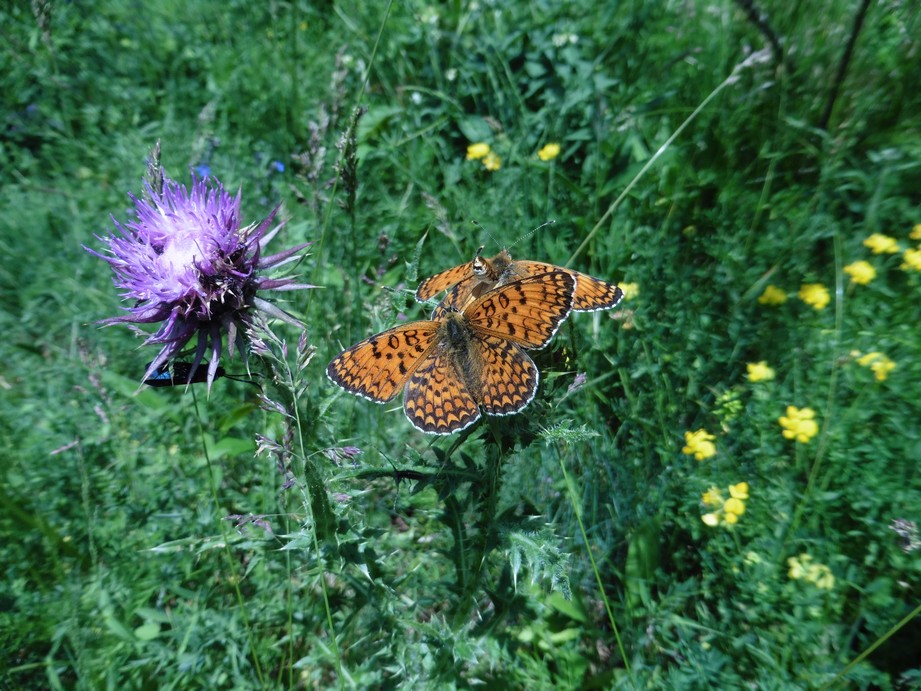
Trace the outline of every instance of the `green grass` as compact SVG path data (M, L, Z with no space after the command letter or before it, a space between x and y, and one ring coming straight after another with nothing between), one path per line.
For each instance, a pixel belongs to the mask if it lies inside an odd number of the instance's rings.
M0 320L3 571L0 587L0 683L11 688L297 687L680 688L909 688L918 683L920 553L889 527L895 519L920 521L921 272L901 268L921 217L921 64L917 59L921 17L911 5L869 8L842 81L837 75L858 11L848 2L762 5L784 55L737 67L767 40L739 6L654 3L181 4L152 3L51 4L39 19L27 5L0 10L4 134L0 144ZM167 175L187 185L190 171L205 166L231 190L242 187L245 221L258 221L280 202L289 221L274 246L315 242L297 272L320 289L285 295L285 306L303 318L314 356L295 363L299 332L283 323L271 327L288 345L251 362L265 390L291 417L264 408L251 385L220 379L212 390L135 390L154 350L124 328L95 325L121 308L108 266L82 250L129 216L129 193L141 194L147 155L159 139ZM616 313L574 314L537 360L542 390L522 415L484 420L468 433L437 439L413 430L395 402L381 407L339 391L322 372L339 350L398 322L428 314L410 295L419 279L514 242L513 256L554 262L640 289ZM747 482L749 495L736 525L705 526L703 493ZM790 405L814 409L819 432L805 444L783 438L778 420ZM337 165L355 106L367 108L354 131L356 188ZM683 452L686 431L712 433L716 454L699 461ZM495 172L464 156L472 142L487 141L503 162ZM882 352L897 365L881 382L855 353ZM809 282L827 286L831 301L818 311L795 296ZM874 232L896 238L900 252L875 255L862 242ZM859 259L878 272L869 285L853 285L843 268ZM771 381L749 382L745 365L764 360L777 373ZM790 293L782 306L757 302L769 283ZM791 578L791 557L821 567L806 578ZM283 442L279 454L257 453L257 434ZM550 141L562 145L558 159L542 163L535 153ZM363 450L355 459L323 451L348 446Z

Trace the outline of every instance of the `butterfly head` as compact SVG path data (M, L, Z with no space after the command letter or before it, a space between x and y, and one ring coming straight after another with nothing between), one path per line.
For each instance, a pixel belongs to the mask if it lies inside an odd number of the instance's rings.
M482 276L486 274L489 269L488 260L482 257L482 252L485 247L480 245L472 262L472 269L475 276Z

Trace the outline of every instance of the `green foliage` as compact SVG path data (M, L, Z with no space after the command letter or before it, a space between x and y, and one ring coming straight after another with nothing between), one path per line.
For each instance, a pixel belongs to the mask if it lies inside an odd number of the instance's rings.
M919 244L921 161L919 15L907 4L869 9L842 81L837 76L856 10L848 3L761 6L784 54L745 60L768 42L740 5L691 6L666 3L179 3L161 0L143 5L33 2L0 10L4 133L0 143L0 328L0 436L6 456L0 485L3 579L0 583L0 684L23 688L220 687L761 688L908 688L917 683L919 555L921 369ZM119 310L106 265L87 253L140 192L146 156L159 138L167 175L187 184L189 169L242 188L245 221L258 221L280 202L288 221L277 244L315 243L296 272L320 288L284 295L284 305L308 324L305 336L273 323L247 364L258 387L221 378L208 398L195 387L136 391L150 354L128 330L94 325ZM573 268L639 289L615 311L573 315L536 361L542 373L539 395L521 415L488 419L452 438L427 437L412 429L395 403L377 407L328 383L322 369L339 350L404 318L425 318L431 308L412 299L417 280L470 259L480 245ZM816 426L801 442L782 435L788 405L814 411ZM823 284L831 300L820 310L796 296L803 284ZM466 155L473 143L486 143L501 162L496 170ZM895 238L895 252L876 254L863 242L874 232ZM877 273L866 285L853 282L844 268L863 260ZM685 432L711 434L698 462ZM783 305L759 302L769 284L789 294ZM756 381L746 366L764 361L775 377ZM687 126L646 171L640 171L687 119ZM537 154L549 142L561 145L558 157L544 162ZM244 375L248 368L237 358L224 368Z

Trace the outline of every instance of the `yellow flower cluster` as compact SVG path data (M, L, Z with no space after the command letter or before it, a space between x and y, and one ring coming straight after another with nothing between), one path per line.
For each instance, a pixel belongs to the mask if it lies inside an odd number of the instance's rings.
M887 379L890 372L897 367L896 363L880 352L874 351L858 357L860 351L855 351L853 354L857 359L858 364L864 367L868 367L872 370L877 381L883 381Z
M827 288L823 284L817 283L813 284L803 284L798 292L798 296L802 301L811 306L817 311L825 308L831 299Z
M814 283L810 284L803 284L800 288L797 294L798 298L818 311L824 309L828 304L830 300L830 295L828 290L822 283ZM787 293L782 289L773 285L768 285L758 299L759 304L771 306L783 305L788 299Z
M716 448L714 443L715 437L703 429L692 432L685 432L685 438L686 444L681 451L687 455L693 455L697 461L701 461L716 455Z
M876 277L877 273L875 268L868 262L864 260L858 260L844 267L843 271L850 276L851 283L862 285L867 285Z
M921 247L903 249L896 238L880 233L874 233L863 240L863 245L870 249L873 254L896 254L902 252L904 262L900 265L901 269L921 272ZM829 290L821 283L802 284L797 294L800 300L818 310L824 309L830 301ZM867 285L877 277L877 268L865 260L857 260L845 266L842 270L850 277L851 284ZM769 284L758 298L759 304L773 306L784 304L789 297L782 288ZM921 224L916 224L908 235L911 240L921 240Z
M818 562L813 562L812 556L806 553L802 553L797 557L792 557L788 558L787 562L789 566L788 576L794 580L802 580L812 583L821 589L831 590L834 587L835 579L829 567Z
M901 269L906 270L921 271L921 248L917 249L910 248L905 250L903 255L904 261L900 266Z
M721 490L715 487L711 487L702 495L701 501L706 506L718 507L713 511L702 515L701 520L710 527L715 527L719 525L730 526L735 525L738 521L740 516L744 514L746 509L745 502L749 497L749 488L747 482L742 482L734 485L730 485L728 489L730 497L724 500Z
M900 266L901 270L921 272L921 246L914 248L910 247L903 250L900 244L895 238L879 233L873 233L862 242L867 247L875 254L890 254L903 253L903 262ZM921 240L921 224L916 224L909 233L909 238L916 241ZM845 271L852 267L867 262L857 262L845 267ZM851 274L853 282L859 282L855 276ZM869 279L875 278L875 269Z
M558 143L548 143L538 151L537 155L540 160L546 162L555 159L560 154L561 148Z
M752 382L756 382L769 381L775 379L775 371L768 365L766 361L760 361L756 363L747 363L747 378Z
M894 254L899 252L900 248L897 240L889 236L879 233L874 233L868 237L863 241L863 245L869 248L875 254Z
M781 416L778 421L783 428L783 436L788 439L794 439L800 443L808 443L818 432L818 423L814 420L815 414L814 409L808 408L804 408L800 409L789 405L786 409L786 416Z
M486 142L476 142L467 146L466 160L480 160L486 170L492 172L501 169L501 159L491 148Z
M867 247L875 254L896 254L902 251L903 257L903 262L900 266L901 270L921 272L921 246L903 249L898 240L890 236L879 233L873 233L863 241L863 245ZM851 277L851 282L866 284L873 280L876 275L876 269L866 261L857 261L843 268ZM912 240L917 241L921 240L921 223L913 227L908 236Z

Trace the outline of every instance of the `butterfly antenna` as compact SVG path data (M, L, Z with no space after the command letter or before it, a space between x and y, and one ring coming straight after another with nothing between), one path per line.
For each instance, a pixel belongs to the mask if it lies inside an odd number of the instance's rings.
M510 249L524 240L530 237L545 227L555 224L556 220L548 220L524 235L520 237L514 242L505 249Z
M479 229L487 235L497 248L501 248L501 245L491 233L488 229L477 221L475 220L470 221ZM477 256L479 256L485 246L481 246L477 252Z

